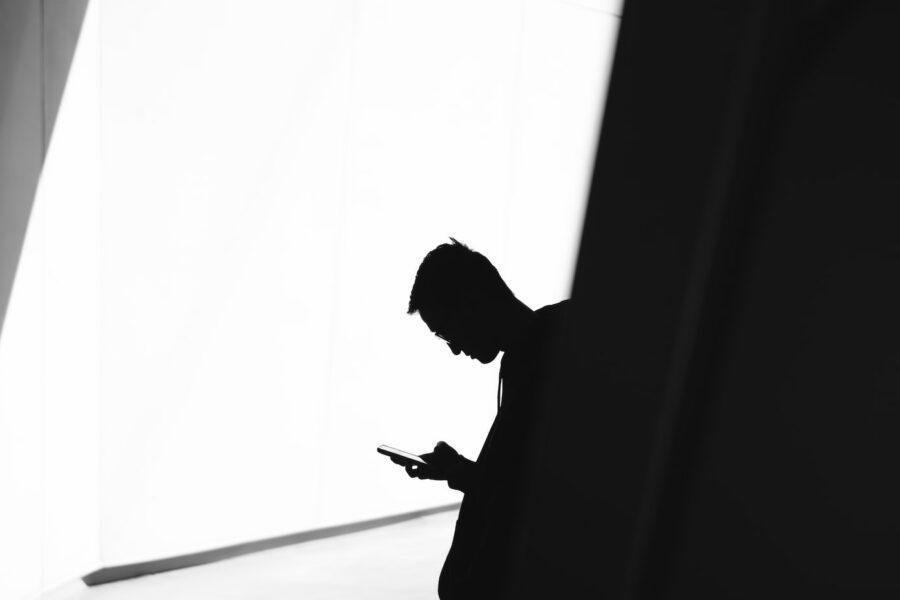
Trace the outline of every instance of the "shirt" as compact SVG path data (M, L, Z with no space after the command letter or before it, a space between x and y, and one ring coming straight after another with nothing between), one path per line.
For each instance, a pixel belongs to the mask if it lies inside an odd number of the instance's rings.
M535 427L547 363L556 337L560 332L568 300L536 310L533 322L523 337L503 353L498 381L498 411L475 463L463 457L448 479L449 486L465 493L459 513L451 547L443 567L439 583L439 597L443 600L487 598L501 598L507 577L510 555L521 533L518 517L524 496L527 492L527 475L535 458Z

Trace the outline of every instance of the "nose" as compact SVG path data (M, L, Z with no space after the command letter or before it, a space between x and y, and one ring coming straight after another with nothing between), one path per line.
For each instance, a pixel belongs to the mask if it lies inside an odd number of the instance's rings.
M457 356L459 355L461 350L458 346L454 345L451 344L449 347L453 355Z

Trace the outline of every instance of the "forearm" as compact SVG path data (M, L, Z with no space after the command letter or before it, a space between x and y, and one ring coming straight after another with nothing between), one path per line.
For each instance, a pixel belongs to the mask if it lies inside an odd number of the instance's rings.
M466 493L472 490L476 484L479 465L459 454L458 460L448 471L447 483L450 488Z

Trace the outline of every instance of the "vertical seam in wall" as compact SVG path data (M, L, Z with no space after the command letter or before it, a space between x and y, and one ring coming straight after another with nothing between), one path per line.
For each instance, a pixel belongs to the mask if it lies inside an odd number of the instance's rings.
M44 222L41 222L40 249L40 263L42 272L40 294L40 320L41 324L40 337L40 367L38 371L40 379L37 383L40 396L39 418L40 422L39 450L40 462L40 533L39 546L40 550L39 591L44 592L46 576L47 492L46 486L47 474L46 464L47 458L46 446L47 442L46 403L46 351L47 341L46 318L46 255ZM41 138L37 187L33 202L36 202L43 168L46 157L47 142L46 137L46 84L45 61L45 0L40 0L38 8L39 110L40 115L39 132ZM32 204L30 220L35 216L35 205ZM23 238L23 252L26 243Z
M91 4L96 2L95 8L97 23L97 112L98 137L97 142L98 159L97 166L97 251L97 346L96 417L97 421L96 504L97 533L96 544L97 559L99 566L103 566L102 521L102 461L103 441L102 396L103 366L102 354L103 340L103 305L104 301L103 286L103 176L103 133L102 106L103 90L102 5L101 0L88 0L82 30L91 16Z
M45 53L46 44L45 21L46 0L40 0L39 5L39 42L40 46L39 50L40 90L40 129L41 141L40 152L41 150L40 162L41 168L46 160L47 146L47 121L46 84Z
M503 211L503 221L501 227L501 256L503 262L508 268L511 254L509 244L510 219L512 214L512 205L518 190L516 150L520 146L521 137L520 133L521 119L521 84L523 65L526 4L529 0L520 0L519 29L516 41L516 50L513 68L513 76L510 105L510 126L507 191Z
M335 228L333 281L332 286L332 310L330 316L328 368L328 397L321 415L319 425L319 461L316 506L317 519L321 519L321 511L323 504L324 479L326 471L325 456L326 441L331 421L331 407L337 398L335 378L335 364L341 290L341 261L345 222L347 213L348 179L351 159L350 147L353 135L353 108L356 53L356 39L359 4L358 0L350 0L348 73L346 91L347 104L341 151L341 166L338 185L338 205Z

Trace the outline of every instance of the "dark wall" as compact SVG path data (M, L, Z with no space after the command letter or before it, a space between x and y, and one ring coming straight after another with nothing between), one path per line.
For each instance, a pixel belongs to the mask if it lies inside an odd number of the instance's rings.
M527 520L528 542L519 555L518 596L565 592L576 597L791 597L810 592L860 598L900 589L900 497L893 482L900 451L900 235L898 79L895 73L900 6L872 2L646 2L626 1L572 297L574 311L547 389L548 410L538 442L543 450Z
M710 390L706 413L693 441L690 481L681 486L681 508L668 516L677 525L669 532L664 570L659 572L664 597L680 598L696 594L751 598L809 595L861 598L900 594L900 493L897 468L900 457L900 93L895 67L900 48L896 34L900 11L886 3L862 4L844 12L807 13L807 22L793 22L797 37L810 39L825 26L829 29L813 53L783 86L786 92L771 105L773 127L760 154L764 167L755 181L741 255L740 281L725 334L717 344L718 357L707 374ZM797 53L776 59L793 60Z

